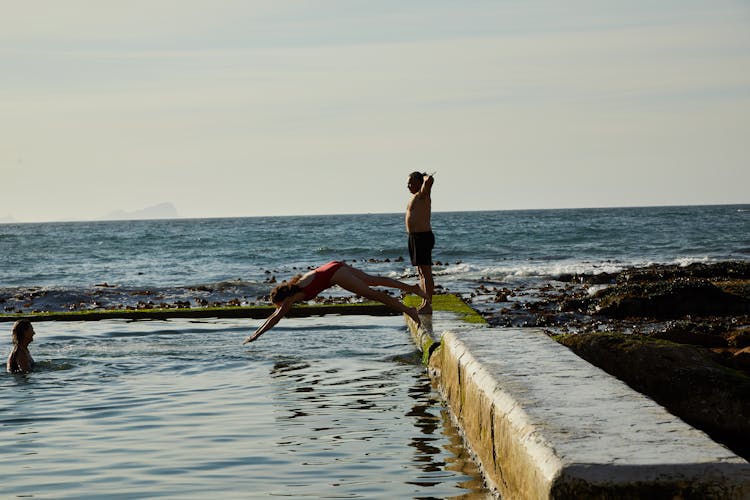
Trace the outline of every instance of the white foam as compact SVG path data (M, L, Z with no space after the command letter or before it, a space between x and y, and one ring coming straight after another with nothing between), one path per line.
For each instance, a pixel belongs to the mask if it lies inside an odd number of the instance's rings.
M554 262L544 263L512 264L493 266L484 266L473 264L462 264L450 266L436 273L440 275L462 277L469 279L474 279L482 277L493 279L511 280L534 278L548 278L568 274L581 274L586 273L590 274L613 273L621 271L626 267L624 264L612 263L570 262L564 263Z
M703 257L687 257L677 258L672 262L682 267L686 267L692 264L697 263L707 263L711 261L710 257L705 256Z

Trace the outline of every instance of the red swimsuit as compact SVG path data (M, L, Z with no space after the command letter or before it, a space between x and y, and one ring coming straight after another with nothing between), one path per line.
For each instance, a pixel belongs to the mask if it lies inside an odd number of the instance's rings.
M330 281L335 272L345 263L338 261L332 261L319 267L314 270L315 274L311 282L302 289L305 300L309 300L313 298L330 286Z

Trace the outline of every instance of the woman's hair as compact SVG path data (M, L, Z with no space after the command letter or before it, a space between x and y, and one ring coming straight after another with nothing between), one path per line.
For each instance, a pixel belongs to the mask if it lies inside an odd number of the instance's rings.
M18 345L22 341L22 337L28 329L32 326L30 321L26 319L22 319L15 322L12 328L12 341L14 345Z
M279 304L289 297L303 290L297 283L301 277L301 275L297 275L288 281L284 281L273 289L270 294L270 299L273 304Z

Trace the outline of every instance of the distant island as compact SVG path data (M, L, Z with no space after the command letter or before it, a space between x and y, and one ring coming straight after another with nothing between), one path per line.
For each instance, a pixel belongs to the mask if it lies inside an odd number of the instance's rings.
M169 202L165 202L153 206L138 210L127 212L129 211L118 210L111 212L104 216L99 218L99 220L133 220L156 219L164 219L179 218L179 215L174 205Z

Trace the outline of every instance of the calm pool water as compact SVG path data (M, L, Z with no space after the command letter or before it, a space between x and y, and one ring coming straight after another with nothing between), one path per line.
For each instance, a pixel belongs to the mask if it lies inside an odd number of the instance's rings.
M424 373L401 317L331 316L285 320L253 345L241 346L242 339L261 322L248 320L35 323L36 339L31 348L40 370L30 375L0 375L0 464L2 497L67 498L258 498L272 497L325 498L484 498L489 495L440 398ZM10 324L4 323L6 352L9 348Z

